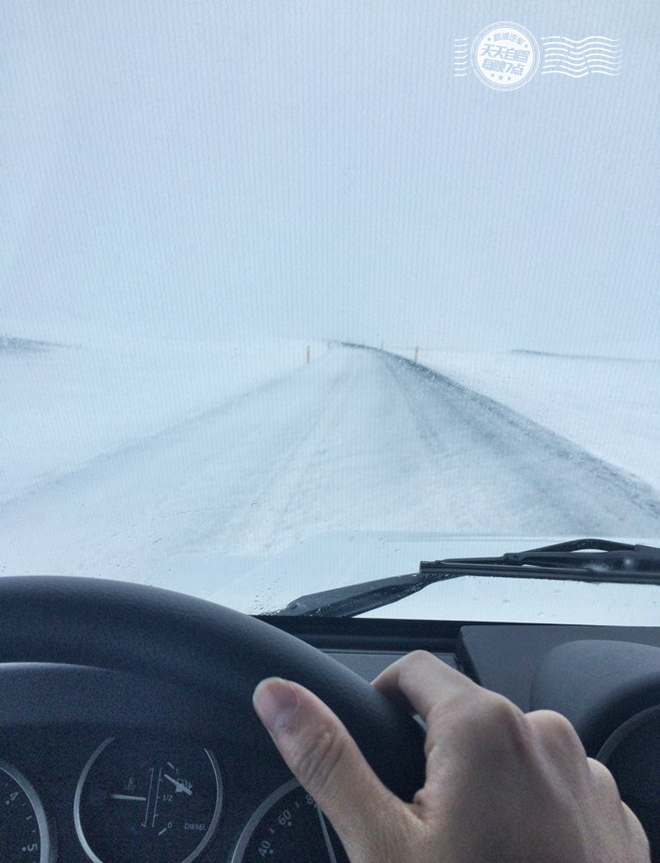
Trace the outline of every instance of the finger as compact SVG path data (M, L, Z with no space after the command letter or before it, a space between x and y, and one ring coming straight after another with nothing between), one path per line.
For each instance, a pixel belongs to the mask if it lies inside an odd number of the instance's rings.
M606 765L594 758L588 757L586 759L592 780L598 787L600 795L611 800L613 799L620 800L620 797L617 784L612 773Z
M630 835L633 848L633 855L630 859L651 861L649 840L644 828L636 815L627 804L622 802L622 806L624 810L627 827Z
M374 843L386 833L390 825L400 824L408 815L405 805L382 784L364 758L357 745L341 721L323 702L307 689L295 683L270 677L258 684L253 697L255 710L266 727L286 764L301 784L313 797L332 823L350 857L352 849L374 848Z
M485 691L465 676L426 651L418 650L403 657L388 667L374 680L372 685L400 707L417 712L426 722L432 709L441 711L443 707L447 708L458 699Z
M589 771L589 764L584 746L573 725L564 715L552 710L543 709L529 712L525 714L526 723L532 730L535 736L536 745L544 752L549 761L557 762L560 755L562 764L569 765L583 776L587 775Z
M650 860L650 850L649 841L643 826L637 816L621 798L615 778L606 765L593 758L586 758L593 781L597 783L599 799L604 801L608 800L613 807L613 812L619 812L629 836L632 849L629 856L630 860Z

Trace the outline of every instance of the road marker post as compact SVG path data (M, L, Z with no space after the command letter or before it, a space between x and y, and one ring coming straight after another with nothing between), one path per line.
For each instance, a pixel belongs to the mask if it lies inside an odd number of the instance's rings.
M417 363L418 361L419 348L417 346L415 349L414 358L414 362Z
M310 346L307 346L306 353L306 360L308 364L310 361Z

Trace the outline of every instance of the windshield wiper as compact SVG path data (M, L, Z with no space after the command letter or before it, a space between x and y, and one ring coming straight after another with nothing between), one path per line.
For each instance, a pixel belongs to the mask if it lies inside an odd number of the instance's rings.
M302 596L292 601L283 609L272 614L291 616L351 617L398 601L432 584L456 578L468 576L579 581L593 583L660 584L660 547L627 544L598 539L577 539L571 541L515 553L506 553L499 557L488 557L440 560L420 563L419 572L374 580Z

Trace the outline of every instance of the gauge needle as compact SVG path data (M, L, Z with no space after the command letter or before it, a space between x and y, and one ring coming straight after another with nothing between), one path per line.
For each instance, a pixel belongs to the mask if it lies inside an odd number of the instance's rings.
M185 784L175 779L168 774L164 774L164 777L173 784L175 785L176 791L184 792L190 796L192 795L192 790Z
M323 834L330 859L331 863L337 863L335 853L331 843L325 819L321 811L320 807L318 807L317 810L321 824Z
M111 798L120 800L141 801L146 801L147 798L143 796L138 796L122 794L110 794Z

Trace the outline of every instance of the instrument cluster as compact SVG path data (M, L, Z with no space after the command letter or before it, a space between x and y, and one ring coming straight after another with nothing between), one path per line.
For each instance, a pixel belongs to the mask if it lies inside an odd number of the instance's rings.
M230 818L226 818L227 776L214 749L186 738L154 735L109 734L90 746L92 735L67 734L53 746L43 737L40 744L51 752L42 759L20 757L20 749L25 753L27 737L19 748L19 760L29 762L39 779L28 780L28 769L0 759L0 860L4 863L57 863L62 860L98 863L200 863L229 860L233 863L294 863L313 859L319 863L348 863L340 841L310 795L293 778L279 783L277 774L272 777L276 788L260 799L235 783L240 801Z

